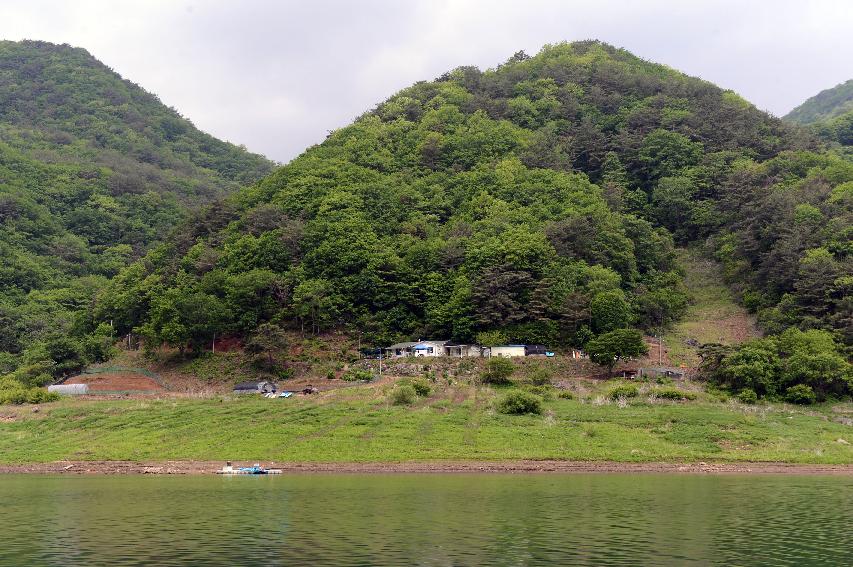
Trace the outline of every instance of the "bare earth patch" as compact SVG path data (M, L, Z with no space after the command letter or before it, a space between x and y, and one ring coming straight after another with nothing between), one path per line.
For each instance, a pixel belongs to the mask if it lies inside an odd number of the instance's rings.
M92 392L148 392L155 393L164 391L163 387L152 378L141 374L129 372L116 372L114 373L84 374L72 377L64 382L66 384L87 384Z

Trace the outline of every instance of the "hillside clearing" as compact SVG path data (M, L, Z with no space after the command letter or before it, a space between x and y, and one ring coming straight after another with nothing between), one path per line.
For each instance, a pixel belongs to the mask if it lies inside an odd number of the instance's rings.
M715 262L702 257L697 251L681 249L679 253L679 261L686 272L685 283L689 291L691 302L683 318L664 334L664 357L673 365L697 366L700 360L697 354L697 349L686 342L692 339L699 344L716 343L731 345L761 336L754 317L743 307L737 304L731 292L724 284L720 265ZM650 358L654 358L655 352L650 352Z

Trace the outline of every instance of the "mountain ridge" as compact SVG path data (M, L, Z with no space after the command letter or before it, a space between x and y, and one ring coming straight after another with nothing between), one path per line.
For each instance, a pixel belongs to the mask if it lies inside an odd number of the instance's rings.
M833 87L828 88L809 98L786 114L783 119L788 121L806 125L827 121L853 111L853 79L850 79Z
M0 274L0 322L0 368L12 365L11 358L45 335L69 332L75 324L76 314L103 282L132 260L141 256L200 205L228 194L272 171L273 162L203 133L152 94L114 72L83 49L43 42L1 42L0 47L0 219L0 255L4 259Z
M768 115L734 93L597 41L550 44L532 58L521 51L493 70L460 67L430 82L419 82L399 92L266 177L202 209L138 261L115 263L93 293L73 296L68 337L34 332L32 344L11 357L17 381L36 385L109 355L114 336L140 339L146 350L199 354L223 336L258 355L257 365L278 376L293 370L275 357L296 332L306 341L325 332L356 334L365 344L384 345L406 337L441 337L489 345L512 342L592 349L662 331L683 315L690 301L674 246L695 247L722 263L724 277L769 336L737 347L708 346L709 376L732 390L773 397L796 385L822 397L847 393L849 367L840 353L853 343L853 305L850 292L853 161L825 147L810 131Z
M808 153L822 146L805 131L765 114L733 93L599 42L548 45L534 58L519 52L498 68L484 72L472 67L460 67L431 82L420 82L403 90L230 201L233 216L211 240L189 239L166 254L202 254L226 273L256 270L297 278L284 286L293 297L301 285L319 286L330 303L328 317L335 320L344 304L344 321L401 335L440 333L466 339L494 324L536 325L526 316L503 308L529 301L535 287L551 277L544 266L573 260L611 270L614 296L625 293L632 321L648 327L655 311L661 322L671 318L631 294L660 284L642 280L663 266L675 267L653 253L642 261L634 254L650 245L638 242L639 234L654 234L651 222L672 232L678 242L708 239L728 222L737 223L738 209L765 197L761 184L771 182L773 163L816 160ZM494 320L463 310L450 319L419 304L402 307L389 297L377 303L359 295L360 286L382 286L379 271L404 269L400 276L427 305L434 303L413 271L432 270L447 296L473 297L464 280L488 268L494 281L517 279ZM337 264L328 227L340 220L340 233L364 235L357 251L348 249L352 242L337 242L338 250L353 252L352 263ZM151 275L206 280L190 263L162 263ZM413 245L435 247L428 258L454 256L417 269L405 256ZM757 290L771 305L796 284L789 278L779 289ZM740 177L753 177L745 194L736 196L724 186ZM534 247L525 259L500 248L500 241ZM554 328L544 334L515 334L516 340L554 340ZM278 313L283 319L301 320L300 308L290 305ZM386 249L392 241L400 254L365 256L368 250ZM273 242L286 231L290 248L283 255ZM453 330L441 321L469 320L469 330ZM202 295L224 299L227 289L215 285ZM146 328L157 337L169 318ZM731 263L730 277L737 278L738 259L722 257ZM279 218L280 225L257 223L260 217ZM379 280L354 282L368 270ZM395 308L394 323L378 320ZM483 296L473 303L487 309L489 301ZM750 262L768 262L763 252ZM537 228L525 233L525 222ZM138 328L139 320L122 328ZM736 253L753 253L743 246Z

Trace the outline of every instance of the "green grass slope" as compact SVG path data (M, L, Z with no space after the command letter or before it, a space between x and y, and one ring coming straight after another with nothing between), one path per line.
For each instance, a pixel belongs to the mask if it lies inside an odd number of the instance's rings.
M89 401L68 400L43 406L36 415L27 408L0 409L0 463L48 462L59 460L242 460L329 462L546 459L637 462L678 461L769 461L799 463L853 463L851 428L841 422L853 412L849 404L804 409L779 404L752 406L717 401L706 395L689 402L650 401L646 394L627 403L610 402L594 391L575 400L553 399L544 403L544 415L508 416L493 411L497 393L492 388L457 385L436 387L432 395L411 407L389 405L388 388L365 386L325 393L322 398L278 400L237 398Z
M685 271L685 283L691 301L683 317L664 333L665 350L669 363L677 366L682 364L695 368L700 362L697 344L717 343L725 345L735 345L760 336L755 319L743 306L737 303L730 289L724 285L720 265L703 257L697 250L683 250L679 251L679 259Z

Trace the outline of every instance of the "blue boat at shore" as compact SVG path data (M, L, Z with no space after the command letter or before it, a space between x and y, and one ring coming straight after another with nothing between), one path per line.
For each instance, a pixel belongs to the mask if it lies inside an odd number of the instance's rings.
M259 475L280 474L283 472L279 469L267 469L263 467L258 463L255 463L253 466L236 468L232 466L232 464L229 460L221 470L215 471L216 474L229 475Z

